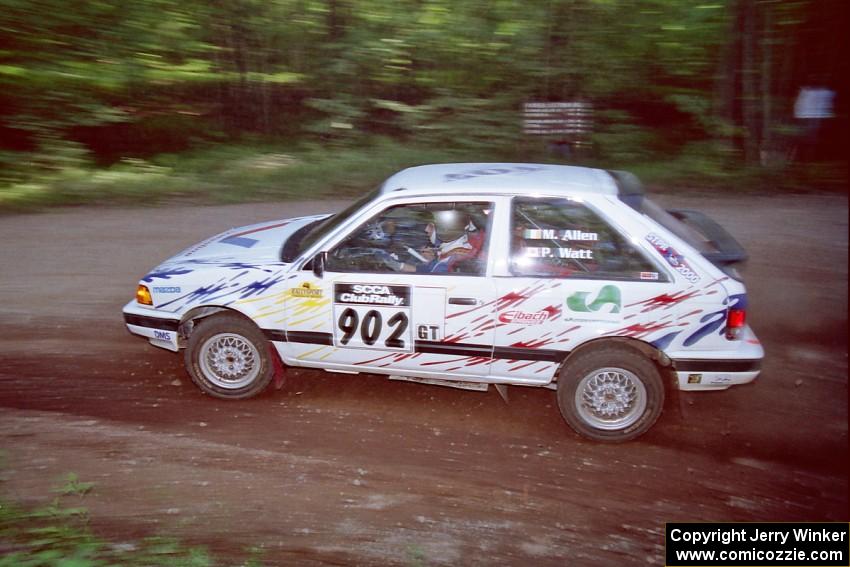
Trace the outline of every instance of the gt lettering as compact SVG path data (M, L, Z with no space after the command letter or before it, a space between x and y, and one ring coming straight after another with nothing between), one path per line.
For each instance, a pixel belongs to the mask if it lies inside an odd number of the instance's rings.
M439 327L435 325L419 325L417 328L417 338L425 340L440 340L439 331Z

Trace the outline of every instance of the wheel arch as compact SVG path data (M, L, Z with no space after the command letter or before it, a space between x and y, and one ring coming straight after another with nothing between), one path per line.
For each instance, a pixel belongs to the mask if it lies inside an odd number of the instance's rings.
M654 363L668 388L675 388L676 382L676 376L671 360L664 352L648 342L631 337L614 336L597 338L584 342L570 352L564 359L557 368L553 379L556 382L567 364L581 354L594 350L614 346L637 352L645 356Z
M195 307L182 316L178 328L178 333L183 342L180 346L185 346L185 343L191 335L198 322L208 317L221 313L226 313L236 315L258 328L260 327L246 314L236 309L223 306L208 305L210 306L201 306Z

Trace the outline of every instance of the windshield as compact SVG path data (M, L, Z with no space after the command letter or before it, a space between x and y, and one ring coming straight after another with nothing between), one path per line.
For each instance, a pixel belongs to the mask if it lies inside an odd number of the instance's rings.
M292 262L305 251L335 229L378 195L380 189L376 189L361 197L342 211L321 221L307 225L293 235L287 242L282 253L282 262Z

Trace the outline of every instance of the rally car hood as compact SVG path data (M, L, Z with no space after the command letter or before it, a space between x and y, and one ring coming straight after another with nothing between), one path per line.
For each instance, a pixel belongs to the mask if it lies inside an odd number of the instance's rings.
M317 220L325 218L326 214L280 220L233 228L205 240L186 249L165 262L167 264L212 260L249 262L271 262L280 261L280 252L283 245L297 230Z

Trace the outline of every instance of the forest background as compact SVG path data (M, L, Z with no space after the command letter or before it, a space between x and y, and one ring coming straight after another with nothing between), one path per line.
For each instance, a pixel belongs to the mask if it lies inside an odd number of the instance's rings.
M356 195L400 168L414 164L451 161L543 161L633 170L652 185L740 191L750 189L802 190L843 188L847 179L847 2L843 0L561 0L531 1L359 0L0 0L0 211L27 210L55 204L110 203L215 202ZM526 102L566 102L592 104L592 127L579 141L523 133L523 106ZM831 118L795 119L795 100L803 87L826 88L834 94Z

